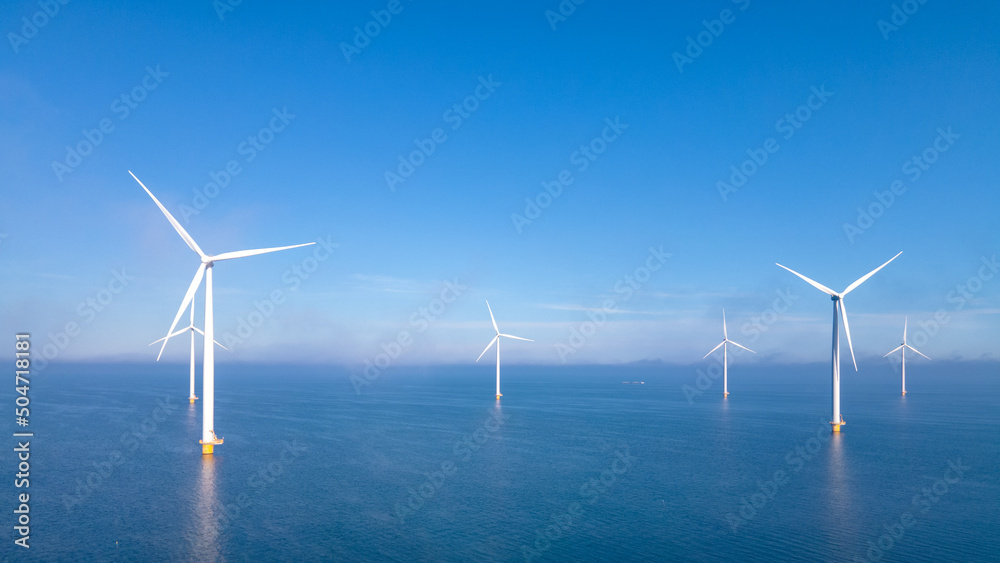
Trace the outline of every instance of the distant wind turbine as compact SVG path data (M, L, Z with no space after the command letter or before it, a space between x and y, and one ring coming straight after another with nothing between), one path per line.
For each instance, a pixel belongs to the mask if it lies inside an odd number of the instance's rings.
M181 225L134 174L128 171L152 199L188 246L199 255L201 264L197 270L163 342L157 361L160 357L181 316L191 301L203 278L206 284L206 291L203 366L203 425L201 442L203 455L213 455L215 445L222 444L223 440L217 437L214 428L214 313L213 290L213 268L214 262L263 254L315 244L314 242L290 246L238 251L214 255L206 255Z
M190 358L190 386L189 403L193 403L199 398L195 396L195 332L203 336L206 334L194 325L195 303L192 297L190 312L190 322L189 326L178 330L149 344L150 345L160 342L181 334L187 331L191 331ZM217 341L214 342L219 346L228 351L226 347Z
M502 395L500 391L500 338L503 337L532 342L533 340L516 336L500 333L487 299L487 304L493 326L496 332L496 336L495 336L477 359L477 363L495 342L496 344L497 355L496 374L496 400L499 400Z
M845 424L840 412L840 376L839 361L840 355L838 318L842 317L852 359L856 372L857 368L850 336L849 325L843 298L877 272L899 256L903 252L900 252L886 262L851 284L843 292L838 293L819 283L780 264L775 264L794 274L821 291L831 296L833 303L832 361L832 419L830 423L834 432L840 432L840 427Z
M725 312L723 308L724 334L724 340L703 357L703 360L722 346L724 353L723 359L724 375L724 398L728 397L727 371L728 361L727 344L731 344L748 351L752 353L757 353L733 341L728 338L726 323Z
M898 350L902 350L902 395L906 396L905 377L905 352L907 348L929 360L931 359L911 346L907 344L906 340L907 334L907 318L904 316L904 325L903 340L901 345L884 355L883 357L886 357Z

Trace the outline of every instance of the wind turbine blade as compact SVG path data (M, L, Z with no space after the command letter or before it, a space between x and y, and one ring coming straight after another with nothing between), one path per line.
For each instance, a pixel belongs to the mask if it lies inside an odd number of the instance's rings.
M733 341L729 340L728 341L728 342L752 353L757 353L748 348Z
M168 337L164 341L156 361L161 357L170 334L173 332L180 318L188 306L199 286L206 270L206 264L202 263L199 267L187 291L179 309L168 331Z
M704 360L706 358L722 346L728 341L724 340L703 357Z
M726 321L725 312L723 308L724 331L724 339L728 340L728 336L727 332Z
M907 349L908 348L914 352L929 360L931 359L911 346L907 345L905 345Z
M534 342L533 340L525 338L515 336L506 334L499 334L499 336L501 336L520 340Z
M904 328L903 341L904 345L906 343L907 333L907 329L908 317L904 317Z
M883 357L886 357L903 348L903 345L902 345L898 347L885 354Z
M217 345L225 350L229 351L229 349L217 341L215 340L212 341Z
M182 334L190 328L194 327L186 327L186 328L178 330L166 336L152 342L147 346L150 346L155 343L160 342L179 335Z
M843 299L837 301L840 308L840 312L843 319L844 327L853 363L856 371L858 371L856 360L854 355L853 350L849 328L849 324Z
M181 225L141 181L129 170L129 173L140 185L152 199L188 246L201 257L206 256L194 240Z
M780 264L776 263L776 265L794 274L802 279L814 287L827 294L833 296L837 295L836 292L821 284Z
M883 268L891 262L903 252L901 251L891 258L883 264L870 272L850 285L841 293L841 298L847 294L868 279L878 271Z
M200 329L196 327L192 326L190 328L204 337L205 333ZM226 350L228 351L230 350L216 340L213 340L217 345Z
M295 245L279 247L249 250L230 252L225 253L215 256L210 257L212 261L220 261L263 254L301 247L316 244L314 242Z
M477 363L479 359L481 359L484 354L492 347L493 343L497 341L499 339L499 335L495 336L477 359L476 361Z
M488 300L486 300L486 302L491 318L491 320L497 334L499 335L499 330L491 309L489 305Z

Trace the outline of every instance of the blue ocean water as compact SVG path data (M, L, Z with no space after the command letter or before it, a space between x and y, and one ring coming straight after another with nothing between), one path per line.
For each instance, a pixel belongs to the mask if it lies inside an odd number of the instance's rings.
M13 546L14 481L6 478L7 560L78 561L651 561L1000 561L1000 383L997 364L925 362L908 367L908 396L900 397L897 378L884 363L843 374L844 433L830 434L829 365L731 367L729 399L722 399L721 381L702 380L703 394L688 396L696 388L697 367L660 365L571 367L504 366L503 401L494 401L492 367L392 368L357 393L345 368L219 364L217 371L216 432L226 440L211 458L200 456L201 404L187 404L187 368L179 365L54 365L32 379L31 550ZM0 464L10 478L15 470L11 439Z

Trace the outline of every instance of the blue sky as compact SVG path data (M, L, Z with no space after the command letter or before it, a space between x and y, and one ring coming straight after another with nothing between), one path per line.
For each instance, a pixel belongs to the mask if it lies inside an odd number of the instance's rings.
M904 254L846 299L857 355L873 359L899 344L904 316L931 358L995 359L1000 291L996 268L1000 122L1000 9L992 3L903 3L855 2L823 8L790 2L610 3L593 0L579 4L547 2L459 6L416 1L293 5L245 1L223 12L209 0L156 6L135 2L6 2L0 10L5 43L0 50L0 268L2 331L29 331L61 360L153 360L148 343L163 335L199 262L127 172L131 169L182 222L207 253L325 240L330 250L299 249L216 265L216 332L239 340L218 361L362 363L408 332L396 363L471 363L493 336L485 303L489 299L502 330L537 341L504 343L505 361L531 363L696 362L721 339L721 311L726 308L731 336L760 353L747 361L822 361L829 357L830 303L827 297L773 264L778 261L839 291L898 252ZM414 168L402 182L386 181L403 157ZM180 361L187 348L178 342L167 355ZM563 175L555 199L544 191ZM79 331L65 338L67 322Z

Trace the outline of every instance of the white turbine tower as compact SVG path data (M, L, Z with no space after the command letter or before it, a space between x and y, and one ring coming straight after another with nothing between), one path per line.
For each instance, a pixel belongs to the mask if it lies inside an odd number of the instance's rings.
M724 332L724 340L703 357L703 360L722 346L724 353L723 359L724 375L724 398L728 398L727 368L728 362L727 344L731 344L755 354L755 352L729 339L728 338L725 315L724 308L723 310Z
M315 244L309 243L290 246L229 252L216 255L206 255L181 225L134 174L128 171L153 200L174 228L189 247L198 254L201 264L197 270L163 342L157 361L162 355L163 351L181 316L191 301L203 278L206 284L205 317L203 364L203 425L201 442L203 455L213 455L215 445L222 444L223 440L217 437L214 428L214 317L213 286L213 267L215 262L273 252Z
M495 342L497 347L496 384L496 400L499 400L502 395L500 391L500 338L503 337L532 342L533 340L516 336L500 333L487 299L487 304L493 326L496 332L496 336L495 336L477 359L476 362L486 353Z
M840 412L840 376L839 361L840 355L838 318L842 317L852 359L856 372L857 368L850 336L849 325L843 298L850 292L854 290L878 271L883 268L903 252L899 252L888 261L851 284L844 291L838 293L819 283L780 264L775 264L794 274L821 291L831 296L833 303L832 361L832 419L830 423L834 432L840 432L840 427L845 424Z
M883 357L886 357L898 350L902 350L902 395L906 396L905 377L905 352L907 348L929 360L931 359L911 346L907 344L906 340L907 332L907 318L904 316L904 325L903 340L901 345L884 355Z
M187 331L191 331L190 356L190 382L189 403L193 403L199 398L195 396L195 332L203 336L206 334L194 325L195 303L192 297L190 312L190 322L189 326L178 330L149 344L150 345L160 342L181 334ZM228 351L226 347L217 341L214 342L219 346Z

